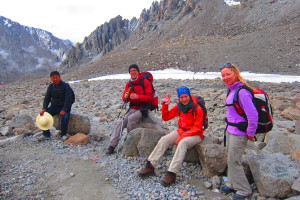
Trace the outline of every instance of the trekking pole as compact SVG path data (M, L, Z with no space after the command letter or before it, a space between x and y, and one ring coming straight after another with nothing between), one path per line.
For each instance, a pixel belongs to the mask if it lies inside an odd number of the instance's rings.
M119 150L120 142L122 138L123 127L124 119L125 115L129 112L129 110L123 115L120 129L119 140L116 150L116 158L115 156L116 160L118 177L118 186L120 183L120 178L119 163L119 158L118 160ZM126 107L127 103L126 105L125 103L125 109Z

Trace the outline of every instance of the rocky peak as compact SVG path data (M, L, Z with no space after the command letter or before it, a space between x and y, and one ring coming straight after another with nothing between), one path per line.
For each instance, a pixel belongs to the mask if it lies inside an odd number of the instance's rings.
M66 59L62 63L60 67L62 72L67 72L79 67L93 60L98 59L106 54L112 50L126 40L133 34L139 34L147 32L153 28L152 22L160 23L161 21L168 20L172 19L178 15L178 14L182 16L186 15L190 12L196 8L196 4L200 0L190 0L186 1L182 0L163 0L159 2L154 1L149 9L144 9L140 15L140 20L134 18L130 20L124 19L120 16L118 16L105 23L99 27L87 37L84 39L83 43L79 43L74 46L69 52ZM155 25L154 28L155 29L158 25Z
M74 46L71 49L68 53L66 59L62 63L60 67L63 72L66 72L74 68L78 68L80 65L85 64L96 58L99 58L104 55L129 38L137 26L138 21L135 17L131 20L124 19L120 16L118 16L98 27L89 36L84 39L83 43L78 43Z

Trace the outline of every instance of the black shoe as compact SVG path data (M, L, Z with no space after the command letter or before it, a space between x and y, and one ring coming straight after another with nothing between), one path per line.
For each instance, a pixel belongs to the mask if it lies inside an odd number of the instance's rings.
M40 137L36 140L40 141L44 141L49 140L51 139L50 135L49 137L43 135L43 136Z
M226 195L234 192L234 190L228 186L226 185L224 185L220 187L220 189L221 193L225 193Z
M114 153L114 151L115 147L109 146L108 150L107 150L106 154L110 155Z
M240 194L234 194L232 197L233 200L243 200L247 198L249 196L245 196Z

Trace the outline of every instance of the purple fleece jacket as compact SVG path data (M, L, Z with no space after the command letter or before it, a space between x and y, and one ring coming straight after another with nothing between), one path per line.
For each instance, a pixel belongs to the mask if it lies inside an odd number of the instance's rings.
M241 131L236 127L235 127L228 125L227 132L231 134L238 135L242 135L255 136L255 134L258 124L258 113L254 105L252 100L252 96L250 92L242 88L239 92L239 104L246 114L248 121L247 133ZM232 123L237 123L246 121L242 116L237 113L234 107L235 106L227 106L227 112L226 116L228 121ZM226 104L232 104L235 92L238 87L244 85L239 81L230 86L228 85L226 86L230 89L230 93L226 99Z

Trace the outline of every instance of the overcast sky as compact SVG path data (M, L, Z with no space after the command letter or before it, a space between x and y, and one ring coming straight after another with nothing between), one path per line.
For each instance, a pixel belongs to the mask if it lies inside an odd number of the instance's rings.
M50 32L55 36L61 39L68 39L75 43L78 42L83 42L85 36L87 36L99 26L119 15L126 19L132 19L133 16L139 18L140 14L144 8L149 9L154 0L46 0L1 0L0 7L0 16L8 18L25 26L43 29Z

